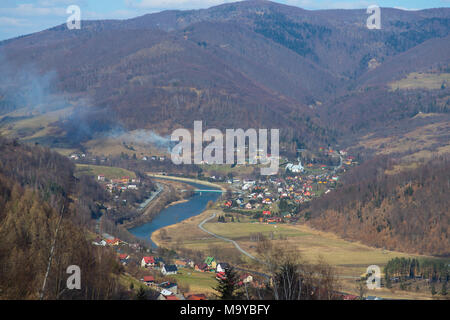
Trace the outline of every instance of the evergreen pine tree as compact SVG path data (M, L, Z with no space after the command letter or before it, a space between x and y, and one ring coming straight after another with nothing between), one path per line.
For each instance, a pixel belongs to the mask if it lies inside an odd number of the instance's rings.
M225 300L234 300L239 299L240 296L238 284L239 281L238 274L235 272L233 266L225 270L225 277L218 280L218 285L214 288L219 294L217 295L220 299Z
M392 287L391 278L390 280L390 276L386 271L385 278L385 284L386 288L390 288L389 289Z

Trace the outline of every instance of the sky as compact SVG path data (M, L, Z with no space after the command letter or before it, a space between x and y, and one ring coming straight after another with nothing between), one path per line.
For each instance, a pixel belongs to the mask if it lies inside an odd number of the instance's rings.
M71 13L67 13L68 6L77 5L81 10L81 20L110 19L126 19L150 13L173 9L181 10L206 8L229 2L235 2L235 0L0 0L0 41L18 36L40 31L66 22ZM381 7L393 7L412 10L441 7L450 7L450 0L323 0L273 0L277 2L292 5L311 10L326 9L346 9L365 8L375 4Z

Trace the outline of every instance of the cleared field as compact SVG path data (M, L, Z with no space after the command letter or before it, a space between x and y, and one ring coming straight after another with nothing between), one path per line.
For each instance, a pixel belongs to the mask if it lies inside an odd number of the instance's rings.
M305 261L316 262L320 257L331 265L335 266L341 280L342 288L345 292L357 294L357 288L356 279L365 272L368 266L373 264L378 265L382 268L391 259L395 257L422 257L420 256L370 247L360 243L347 241L331 233L317 231L305 225L273 225L250 222L246 219L241 220L246 222L219 223L214 220L204 224L205 229L224 237L237 241L242 248L253 255L256 255L257 242L251 240L250 234L261 233L271 239L272 243L281 246L299 254ZM163 228L166 230L164 239L161 239L160 229L154 233L152 239L160 245L173 249L186 248L201 251L205 256L211 253L211 247L218 247L224 250L235 249L233 245L203 232L198 227L199 223L218 210L207 210L198 216L193 217L178 224ZM387 289L380 289L375 291L369 291L368 295L377 295L389 298L429 299L431 295L426 293L401 291L393 292ZM246 265L253 270L259 268L255 262L243 259L247 261ZM202 284L198 289L207 290Z
M255 223L207 223L204 228L219 235L238 241L243 249L253 254L256 254L254 247L256 242L250 241L250 233L260 233L271 239L275 243L285 245L291 250L297 252L304 258L309 261L314 261L320 257L324 258L329 263L339 267L343 274L348 275L358 276L371 264L383 265L391 258L402 256L410 256L403 253L395 252L369 247L359 243L346 241L332 234L315 230L305 225L284 225L282 224L274 225Z
M182 285L189 285L189 292L186 294L194 294L199 293L212 294L217 293L213 288L217 285L217 281L214 273L204 272L199 272L189 269L180 268L177 274L170 277L176 279L176 282Z
M309 234L286 225L278 225L262 224L258 222L254 222L238 223L239 222L231 223L232 222L224 223L210 222L203 225L206 229L216 234L235 240L247 240L247 239L251 233L260 233L268 237L273 233L275 238L280 236L297 237L301 237Z
M236 222L220 223L214 220L203 225L206 229L218 235L237 241L242 248L252 254L256 254L255 247L257 243L251 240L251 234L260 233L269 238L275 243L285 245L296 252L309 261L313 261L321 257L331 264L342 268L346 275L358 276L371 264L383 265L391 258L411 255L374 248L355 242L351 242L340 238L333 234L315 230L305 225L265 224L257 222ZM206 252L209 246L216 245L233 248L233 245L206 234L198 228L198 224L212 214L216 210L208 210L200 215L186 220L178 224L166 227L166 239L161 239L160 230L155 232L152 239L164 247L184 247Z
M359 147L375 150L377 154L384 155L395 153L403 153L407 155L402 157L402 164L397 166L392 170L385 173L389 174L396 173L402 170L416 167L419 161L431 159L434 156L450 153L450 143L444 143L448 140L450 129L450 121L442 121L422 126L400 135L393 135L389 137L373 137L370 135L363 137L358 144ZM426 115L419 114L418 117L425 117Z
M200 167L206 172L210 175L214 175L217 171L217 173L225 174L232 173L235 175L239 175L248 174L252 173L255 168L259 168L262 166L260 165L237 165L233 167L230 165L207 164L209 165L201 165Z
M391 90L400 89L417 89L421 88L433 90L434 89L441 89L442 85L446 86L450 80L450 73L440 73L442 74L434 73L410 73L406 78L390 83Z
M86 175L95 176L102 174L108 179L116 179L120 178L124 176L128 176L134 179L136 176L134 172L121 168L105 166L90 165L80 164L76 164L76 176Z
M129 135L125 134L120 135L113 137L92 139L82 145L91 153L95 155L99 155L116 156L124 153L130 156L136 155L139 160L144 156L160 156L167 155L165 151L157 148L148 143L140 143L132 141L132 131Z
M20 110L15 111L5 115L0 118L3 119L7 117L11 117L12 121L2 126L0 133L8 136L21 138L27 140L43 137L51 133L50 124L56 121L69 113L74 109L71 107L66 108L41 114L36 112L27 112ZM23 119L20 117L26 117Z

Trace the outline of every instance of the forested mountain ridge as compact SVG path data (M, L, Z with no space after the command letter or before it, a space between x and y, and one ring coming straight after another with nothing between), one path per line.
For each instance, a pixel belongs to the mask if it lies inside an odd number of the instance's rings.
M85 195L102 194L94 184L83 184L84 193L80 192L77 181L73 176L73 164L62 156L43 148L26 146L1 138L0 145L0 299L36 299L40 297L52 247L55 243L52 263L43 296L46 299L104 299L121 297L122 291L115 278L118 273L119 267L114 254L108 250L101 250L91 245L86 238L86 228L91 218L91 206L96 206L92 199ZM67 277L66 268L71 265L78 265L82 271L82 290L65 290Z
M397 161L385 156L380 156L366 162L359 167L352 170L344 176L343 185L336 190L306 205L301 211L306 217L311 225L317 228L334 232L348 239L357 240L372 246L394 250L439 256L450 256L450 199L448 192L450 185L450 159L446 156L436 158L411 170L406 170L400 173L386 175L386 170L392 167Z
M310 11L266 1L242 1L201 10L161 12L123 21L83 21L81 30L67 30L65 25L0 43L0 53L4 59L0 69L13 79L33 65L39 75L51 73L54 77L51 93L63 93L76 101L73 113L56 124L63 131L72 127L66 134L76 141L91 138L76 131L107 131L119 126L129 130L144 128L167 134L177 127L191 128L193 120L204 120L205 126L222 128L245 127L279 127L283 141L298 141L301 146L317 143L335 143L341 130L369 128L384 121L385 108L374 114L369 114L374 106L373 92L379 97L388 96L382 104L387 105L400 94L402 100L409 99L405 92L390 93L386 86L391 81L400 79L412 72L446 72L449 64L449 51L450 10L446 8L415 11L382 8L382 30L368 30L365 24L368 16L364 10L328 10ZM4 98L0 103L0 115L22 106ZM411 116L411 110L402 107L390 106L401 118ZM433 102L427 100L420 103L427 105ZM367 112L358 112L355 105ZM15 72L8 70L13 65Z

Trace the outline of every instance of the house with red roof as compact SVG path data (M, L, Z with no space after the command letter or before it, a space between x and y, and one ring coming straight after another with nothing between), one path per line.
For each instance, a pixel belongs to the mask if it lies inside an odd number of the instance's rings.
M155 260L153 256L145 256L147 257L143 257L141 261L141 267L145 268L150 267L154 267L155 265Z
M205 263L200 263L195 265L195 271L205 272L209 270L209 268L207 264Z
M129 259L129 255L125 253L123 254L119 254L119 260L125 260Z
M216 279L219 280L225 280L227 278L225 272L219 272L217 273L216 274Z
M144 276L142 280L140 281L142 281L148 286L153 285L155 283L155 279L154 276Z

